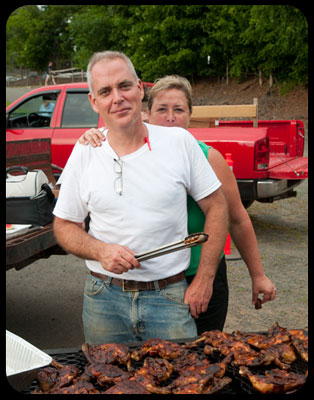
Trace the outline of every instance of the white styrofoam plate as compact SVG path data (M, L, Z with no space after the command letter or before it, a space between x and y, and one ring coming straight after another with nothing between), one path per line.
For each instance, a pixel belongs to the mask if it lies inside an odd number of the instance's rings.
M28 224L13 224L11 228L10 229L6 229L6 239L12 238L23 234L27 232L32 225Z
M20 337L6 330L6 372L9 382L13 388L19 391L23 390L31 384L36 377L37 372L40 368L48 366L52 361L52 357L34 346Z

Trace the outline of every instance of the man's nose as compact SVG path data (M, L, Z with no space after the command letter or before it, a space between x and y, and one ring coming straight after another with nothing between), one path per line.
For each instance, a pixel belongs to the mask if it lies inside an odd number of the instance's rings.
M113 101L119 103L123 101L123 98L119 89L118 88L114 88L112 92L113 97Z

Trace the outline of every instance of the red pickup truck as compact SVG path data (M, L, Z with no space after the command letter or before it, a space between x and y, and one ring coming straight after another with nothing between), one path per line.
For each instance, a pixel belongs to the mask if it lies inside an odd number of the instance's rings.
M219 121L219 125L212 128L189 128L190 132L196 139L201 140L219 150L222 154L231 153L234 164L233 169L239 188L243 203L247 207L255 200L263 202L268 202L297 195L293 189L308 177L308 157L303 157L304 141L304 126L301 120L281 121L258 121L258 127L254 126L252 121L238 121ZM99 115L94 112L89 104L87 83L74 83L43 87L30 91L7 107L6 113L6 140L11 141L42 138L51 138L51 158L54 165L63 168L77 139L90 127L102 127L103 123ZM144 83L147 88L153 84ZM60 169L55 169L56 174L60 173Z

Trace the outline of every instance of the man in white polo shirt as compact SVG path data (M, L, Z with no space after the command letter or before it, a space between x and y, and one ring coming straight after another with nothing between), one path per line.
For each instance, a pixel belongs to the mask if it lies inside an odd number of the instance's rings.
M153 337L166 339L189 338L197 335L195 323L191 315L195 317L206 309L212 293L212 284L224 245L227 231L227 207L217 178L192 135L183 129L162 127L143 123L141 117L141 102L144 94L142 85L130 60L122 53L108 51L94 54L90 61L87 71L90 91L89 97L92 108L100 115L106 126L105 134L107 139L102 147L83 146L77 142L62 174L62 185L55 209L54 231L59 244L68 251L84 259L89 270L84 293L83 322L86 341L91 344L115 342L141 341ZM196 200L206 216L205 231L210 237L203 246L197 275L188 288L183 272L189 266L190 250L186 249L139 263L133 255L187 237L187 193ZM90 219L88 234L82 227L82 223L89 213Z

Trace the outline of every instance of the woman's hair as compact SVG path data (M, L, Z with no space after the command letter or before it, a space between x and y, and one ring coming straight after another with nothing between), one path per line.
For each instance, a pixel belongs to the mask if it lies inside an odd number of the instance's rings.
M174 89L181 90L185 94L187 101L190 113L192 113L192 88L190 82L185 78L178 75L169 75L158 79L154 82L154 86L150 90L148 96L148 103L147 105L150 112L151 110L154 99L158 93L164 90Z
M88 64L87 71L87 81L89 86L89 90L94 98L93 87L93 83L92 79L91 70L96 63L100 61L111 61L111 60L119 58L125 61L128 67L132 73L137 83L138 83L139 79L137 75L134 67L130 59L124 53L116 51L105 51L101 52L98 52L94 53L90 60Z

